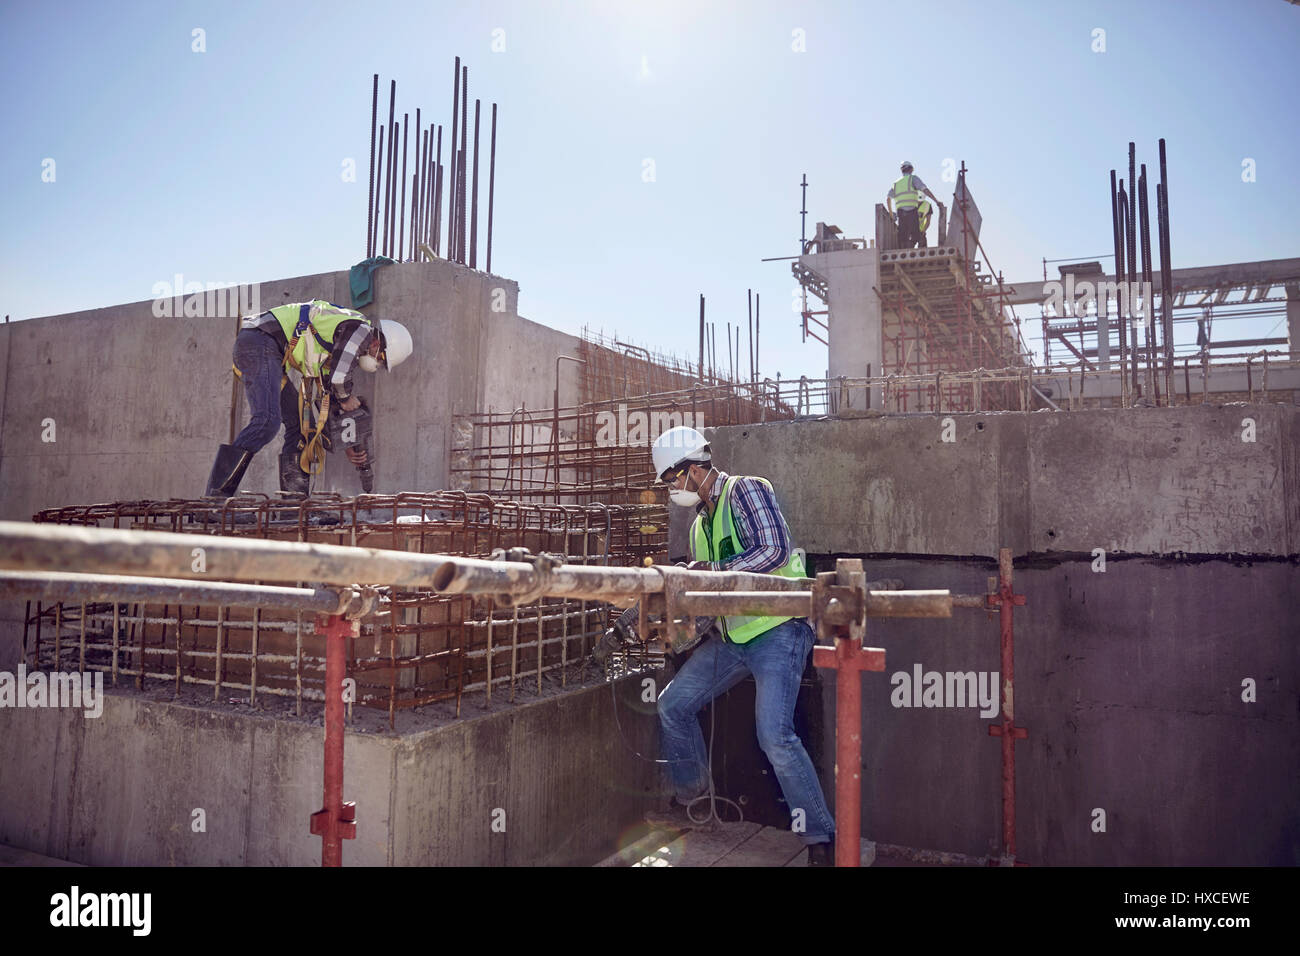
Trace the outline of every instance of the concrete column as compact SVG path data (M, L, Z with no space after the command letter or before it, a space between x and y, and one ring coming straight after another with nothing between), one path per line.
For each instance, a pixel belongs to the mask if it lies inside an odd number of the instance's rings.
M873 289L878 283L879 263L878 250L870 248L821 253L802 257L801 262L826 278L829 286L829 377L864 377L881 373L883 355L881 302ZM844 395L838 395L838 409L861 412L869 408L880 408L882 402L881 387L875 386L868 392L866 388L846 389Z

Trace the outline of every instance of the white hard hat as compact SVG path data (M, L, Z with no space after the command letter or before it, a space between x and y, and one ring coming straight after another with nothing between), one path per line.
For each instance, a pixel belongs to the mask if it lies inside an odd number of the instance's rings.
M688 461L703 461L709 458L708 440L696 429L685 426L676 426L662 433L654 442L652 448L652 455L656 476L661 477L669 469Z
M909 168L913 168L913 164L909 160L904 160L901 165L901 169L905 170Z
M413 353L413 340L408 330L401 324L393 320L384 319L379 321L381 347L379 361L368 355L361 356L358 360L358 364L363 370L371 372L377 371L381 363L388 371L397 366Z

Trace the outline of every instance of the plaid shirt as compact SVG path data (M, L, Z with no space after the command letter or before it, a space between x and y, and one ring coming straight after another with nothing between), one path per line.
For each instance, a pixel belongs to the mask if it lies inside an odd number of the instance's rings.
M364 352L373 330L371 326L361 319L341 321L335 330L329 365L331 370L330 381L334 396L342 401L348 399L352 391L351 377L357 357ZM279 322L270 311L258 315L244 317L241 327L258 329L274 337L283 351L288 349L288 341ZM349 312L319 300L320 309L314 304L309 316L313 319L328 308L343 312Z
M741 552L725 562L714 561L706 562L710 570L744 571L770 573L782 567L789 559L793 547L787 527L774 494L761 482L753 478L740 476L733 482L730 493L731 509ZM729 477L726 473L718 470L709 494L709 506L716 509L723 488ZM704 521L711 521L711 514L704 512Z

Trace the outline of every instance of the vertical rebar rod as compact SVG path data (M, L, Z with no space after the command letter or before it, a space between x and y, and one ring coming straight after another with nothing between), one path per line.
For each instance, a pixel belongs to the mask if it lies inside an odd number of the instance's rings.
M1120 225L1118 196L1116 182L1116 171L1112 168L1110 176L1113 242L1116 288L1123 280L1123 263L1124 257L1120 237ZM1114 314L1118 326L1120 342L1120 368L1122 373L1125 358L1124 345L1125 332L1122 312L1119 308L1120 299L1117 292L1113 309L1107 308L1108 314ZM1106 330L1108 352L1109 350L1109 329ZM1121 373L1121 383L1124 378Z
M418 209L417 197L418 183L418 173L412 172L411 177L411 185L412 189L411 196L411 236L410 249L412 261L419 261L419 255L417 241L418 234L415 228L415 220Z
M383 255L389 255L389 221L391 209L391 201L390 197L392 173L394 165L394 151L395 95L396 82L394 78L390 84L390 105L388 121L388 152L389 160L385 180L385 191L383 241Z
M487 705L491 704L493 669L493 632L495 621L495 611L494 604L488 598L488 610L486 655L485 659L486 665L485 695Z
M462 64L461 94L462 98L461 111L460 148L457 191L458 215L457 261L462 264L466 263L467 240L467 181L468 131L468 67Z
M761 377L759 349L761 333L761 307L760 294L755 292L754 329L754 358L755 380L757 381Z
M490 139L489 174L489 187L485 271L490 274L492 270L492 246L494 203L494 185L497 119L497 104L493 103L492 108Z
M120 605L115 601L113 605L113 643L111 669L112 677L112 684L116 687L118 678L119 662L120 630ZM40 611L40 606L38 602L38 616ZM38 618L38 629L39 627L39 616Z
M471 198L469 266L476 269L477 255L478 199L480 135L480 112L481 100L475 99L472 179Z
M442 128L440 124L437 128L437 139L436 156L433 169L434 181L433 218L432 223L433 227L432 246L435 253L441 255L441 219L443 188L442 137Z
M431 198L433 183L432 151L434 134L432 124L423 134L423 150L421 162L421 172L420 227L417 231L418 242L432 245L432 231L430 221ZM417 261L421 258L417 247Z
M370 137L370 150L368 192L368 211L366 245L366 257L370 258L374 254L373 245L374 191L377 106L379 76L377 72L373 75L371 124Z
M413 191L413 208L410 247L413 261L420 261L419 244L421 240L420 224L423 213L423 190L425 183L424 177L426 157L426 131L422 128L421 109L417 106L416 117L416 135L415 142L416 156L414 162L417 185Z
M1163 318L1165 327L1166 363L1168 374L1173 375L1174 349L1172 302L1173 293L1170 240L1169 193L1167 176L1166 149L1165 141L1162 137L1159 141L1160 182L1160 193L1164 211L1163 222L1163 243L1161 249L1162 299Z
M517 605L513 610L512 628L511 649L510 702L514 702L517 672L519 614L519 609Z
M1129 193L1127 224L1127 252L1130 311L1130 318L1132 311L1132 300L1138 272L1137 265L1137 178L1135 151L1135 143L1129 142L1129 177L1128 181ZM1139 392L1139 362L1140 354L1136 339L1136 330L1134 329L1133 347L1131 351L1132 364L1131 369L1131 386L1134 393Z
M455 157L459 120L461 67L460 56L455 57L452 107L453 125L449 144L452 170L449 185L450 196L448 202L447 260L455 260L456 223L455 218L456 214L454 198L456 189L456 177L457 173ZM439 149L439 162L441 162L441 149Z
M400 215L398 230L398 253L396 258L400 261L404 261L406 216L406 188L408 145L408 135L409 113L404 113L401 126L402 140L402 160L401 191L399 203Z
M806 173L802 174L801 189L801 236L799 252L800 256L805 254L806 246L807 242L806 237L806 193L808 185L806 175Z
M214 701L219 700L223 673L223 660L225 625L226 606L221 604L218 608L215 654L215 661L213 697Z
M256 698L259 652L259 634L261 614L261 607L256 607L253 612L251 641L250 646L250 677L249 700L250 706L255 706Z
M698 367L698 381L703 382L704 378L705 346L705 296L700 293L699 302L699 344Z
M1127 252L1128 246L1127 224L1128 200L1124 182L1121 178L1118 195L1119 229L1121 254L1118 263L1118 280L1120 284L1122 308L1119 313L1121 333L1121 395L1126 406L1132 402L1129 370L1131 346L1129 340L1131 309L1131 298L1128 280L1129 265Z
M136 618L139 618L140 640L138 651L136 683L137 688L143 690L144 686L144 666L146 627L142 610L143 604L134 604L131 611L132 619L129 641L133 641L136 625Z
M302 712L302 611L297 611L295 618L295 665L294 669L295 683L295 716L301 716Z
M381 124L379 131L379 146L375 188L375 207L377 216L373 223L373 232L371 242L372 254L376 255L382 252L379 242L381 232L379 219L382 215L382 202L380 196L384 174L386 136L385 129Z
M399 128L400 124L395 121L390 133L390 153L388 193L386 200L387 219L385 225L386 233L388 240L385 254L393 259L397 250L397 202L399 179L399 175L397 167L397 150L399 143Z
M1147 187L1146 165L1142 163L1139 179L1139 208L1141 259L1141 276L1145 322L1146 367L1144 379L1144 385L1147 397L1158 399L1155 375L1155 327L1154 304L1151 300L1150 292L1152 276L1151 234Z
M754 325L753 302L753 293L752 289L747 289L748 319L748 340L747 340L749 359L749 382L752 383L754 379L754 362L753 347Z

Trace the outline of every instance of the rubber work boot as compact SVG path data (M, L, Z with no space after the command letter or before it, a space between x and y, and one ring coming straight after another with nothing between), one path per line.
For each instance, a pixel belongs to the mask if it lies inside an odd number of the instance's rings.
M234 495L253 456L253 452L227 444L221 444L208 480L205 497L229 498Z
M807 866L835 866L835 842L832 836L831 841L808 845Z
M281 451L279 461L280 490L284 496L292 498L306 498L310 490L311 476L303 471L299 463L300 454L306 443L300 441L295 448L286 442Z

